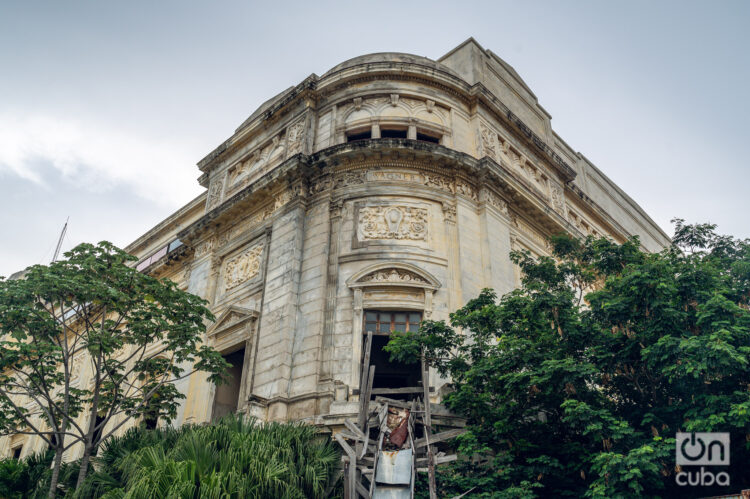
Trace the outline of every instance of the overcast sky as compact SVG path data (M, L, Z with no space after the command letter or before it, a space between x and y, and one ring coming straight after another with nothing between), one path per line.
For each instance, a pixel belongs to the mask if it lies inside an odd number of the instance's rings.
M552 116L552 126L574 149L582 152L639 203L670 236L670 217L718 224L721 232L748 238L750 114L750 1L629 1L355 2L252 2L132 1L124 2L4 1L0 8L0 275L8 275L31 264L49 262L65 218L71 216L64 250L82 241L110 240L123 247L201 192L195 163L221 143L262 102L313 73L320 75L343 60L366 53L388 51L413 53L436 59L470 36L514 66Z

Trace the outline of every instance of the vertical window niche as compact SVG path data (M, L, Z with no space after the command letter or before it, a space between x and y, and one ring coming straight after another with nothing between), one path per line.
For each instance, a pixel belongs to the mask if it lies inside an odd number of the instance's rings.
M224 359L231 365L227 372L228 376L227 381L216 387L211 421L214 422L229 414L236 412L238 410L242 376L244 368L245 347L224 356Z

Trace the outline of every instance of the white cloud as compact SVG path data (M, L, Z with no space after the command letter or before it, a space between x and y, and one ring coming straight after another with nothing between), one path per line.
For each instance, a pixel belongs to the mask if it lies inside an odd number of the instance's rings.
M195 158L185 145L162 142L124 132L109 126L44 115L23 116L8 114L0 114L0 174L4 171L45 186L45 180L40 172L40 165L51 166L56 169L68 180L92 192L129 187L138 195L167 206L177 206L186 200L186 194L196 194L201 190L195 179L198 172L195 166Z

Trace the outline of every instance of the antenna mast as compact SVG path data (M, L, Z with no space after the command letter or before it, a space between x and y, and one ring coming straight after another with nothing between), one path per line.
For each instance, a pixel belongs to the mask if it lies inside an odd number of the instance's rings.
M53 263L58 260L56 259L58 258L62 243L66 232L69 219L69 217L67 217L64 225L61 232L51 263Z

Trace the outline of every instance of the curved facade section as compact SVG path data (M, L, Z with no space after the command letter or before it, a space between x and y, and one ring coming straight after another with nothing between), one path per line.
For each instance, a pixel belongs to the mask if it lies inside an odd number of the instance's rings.
M658 251L669 239L628 196L552 131L549 115L511 67L471 39L437 61L406 54L374 54L351 59L318 76L313 75L266 102L225 141L198 164L205 192L127 248L140 257L139 270L175 280L185 289L208 300L217 320L209 326L206 341L220 350L233 365L233 382L218 388L197 374L177 387L188 397L179 410L177 424L206 422L234 409L267 420L303 419L336 426L356 412L364 337L372 331L377 387L414 386L421 375L387 361L380 350L392 331L412 330L423 318L443 319L488 286L503 294L520 284L520 273L508 257L512 249L526 249L539 256L548 253L546 237L558 232L609 237L619 242L638 234L645 249ZM432 373L429 382L438 400L445 382Z

